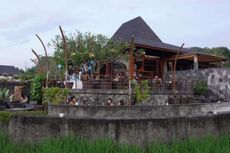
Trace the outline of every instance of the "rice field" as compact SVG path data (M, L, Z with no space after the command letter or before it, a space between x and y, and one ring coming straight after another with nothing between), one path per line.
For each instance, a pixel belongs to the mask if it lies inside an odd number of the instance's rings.
M145 148L145 149L134 146L119 145L109 140L103 140L97 141L93 143L85 140L72 137L55 138L51 138L35 144L23 143L15 143L10 140L5 134L0 134L0 153L230 153L230 135L221 136L220 138L207 137L200 140L187 140L183 142L176 142L169 144L153 144Z

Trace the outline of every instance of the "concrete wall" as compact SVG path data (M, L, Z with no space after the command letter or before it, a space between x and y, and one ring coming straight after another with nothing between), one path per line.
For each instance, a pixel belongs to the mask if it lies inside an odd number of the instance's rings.
M60 113L65 113L63 114L67 117L76 118L89 118L112 119L110 118L117 119L129 119L136 118L140 119L153 118L157 118L180 117L184 117L201 116L207 115L207 113L215 109L217 109L226 106L230 106L230 103L221 103L220 104L216 103L198 104L176 105L163 105L141 106L109 106L79 106L57 105L49 105L48 108L48 115L51 116L59 116Z
M50 137L55 137L69 135L87 138L87 139L92 140L102 139L105 138L109 138L123 144L137 144L143 146L153 142L169 142L178 139L195 138L199 138L208 135L216 135L225 134L230 132L230 114L224 114L226 115L210 116L188 117L169 118L153 119L79 119L46 117L42 117L16 116L10 120L9 129L9 134L14 140L21 141L28 141L35 142L35 141Z
M208 83L209 88L214 92L216 92L220 98L221 98L224 100L230 100L230 68L210 68L208 69L193 70L177 71L176 74L176 78L179 80L185 80L189 81L192 80L206 80ZM170 75L172 75L172 72L168 72L164 74L164 81L166 81L170 80Z

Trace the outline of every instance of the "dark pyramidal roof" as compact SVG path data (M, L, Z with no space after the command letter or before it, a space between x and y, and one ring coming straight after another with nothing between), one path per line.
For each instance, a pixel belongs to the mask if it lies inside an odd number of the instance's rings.
M127 41L131 39L132 35L136 36L135 37L135 39L140 39L153 40L159 42L163 42L160 39L146 23L141 17L137 17L127 22L122 24L121 26L116 32L113 37L114 38L120 40Z
M11 76L20 74L20 73L19 69L18 69L13 66L4 65L0 65L0 75L10 75Z
M137 45L143 45L155 48L168 50L174 52L178 50L180 48L177 46L173 45L162 42L160 39L154 32L140 16L139 16L127 22L123 23L120 27L115 33L112 38L118 40L127 42L131 40L133 34L134 38L134 43ZM190 50L184 48L183 47L182 52L189 52Z

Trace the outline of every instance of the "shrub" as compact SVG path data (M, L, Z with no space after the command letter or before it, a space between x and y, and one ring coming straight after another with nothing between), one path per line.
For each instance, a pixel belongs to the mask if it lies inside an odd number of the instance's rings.
M142 102L148 99L150 96L149 91L150 93L150 89L148 80L141 80L141 82L134 85L134 89L135 93L136 102Z
M44 79L44 77L40 75L37 76L32 80L31 85L31 100L37 101L40 105L42 102L42 83Z
M208 92L208 88L207 81L201 80L202 81L197 81L193 86L193 90L194 94L201 96L203 96L207 94Z
M44 88L43 91L43 103L46 104L59 104L65 102L69 92L69 89L65 88L51 87L53 88Z

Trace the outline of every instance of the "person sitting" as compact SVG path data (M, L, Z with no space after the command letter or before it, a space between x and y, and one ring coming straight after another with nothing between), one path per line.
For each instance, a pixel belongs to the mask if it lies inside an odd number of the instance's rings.
M107 101L106 106L113 106L113 103L111 98L108 98Z
M22 97L21 97L19 102L22 103L27 103L29 101L27 96L26 95L22 95Z
M157 87L160 88L162 84L162 82L161 78L160 78L156 75L152 80L152 85L153 87Z
M72 96L70 100L69 105L73 106L74 105L79 105L79 104L76 97L74 96Z
M112 80L117 81L119 81L120 77L120 75L121 74L117 73L115 78Z
M120 100L119 104L117 105L123 106L124 104L124 100Z

